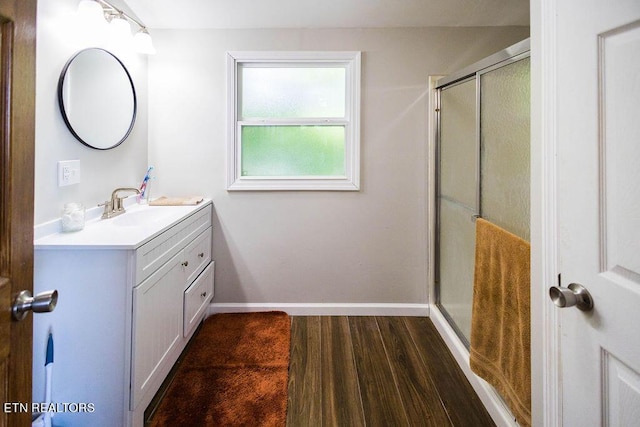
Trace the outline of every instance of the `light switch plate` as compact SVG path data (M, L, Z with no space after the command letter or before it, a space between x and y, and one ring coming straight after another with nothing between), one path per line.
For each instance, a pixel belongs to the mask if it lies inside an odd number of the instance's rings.
M79 183L81 174L80 173L80 160L69 160L65 161L58 161L58 186L61 187Z

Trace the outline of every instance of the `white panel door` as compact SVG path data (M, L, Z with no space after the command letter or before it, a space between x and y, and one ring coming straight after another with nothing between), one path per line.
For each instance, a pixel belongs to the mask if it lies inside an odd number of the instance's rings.
M558 173L558 207L560 264L563 286L578 282L591 292L595 306L592 311L584 312L574 308L559 308L561 349L562 418L564 426L640 426L640 0L563 0L557 2L556 44Z

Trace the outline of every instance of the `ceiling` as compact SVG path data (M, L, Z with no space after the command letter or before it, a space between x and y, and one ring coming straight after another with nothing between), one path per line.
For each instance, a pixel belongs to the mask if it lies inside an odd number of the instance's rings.
M124 0L131 10L148 28L165 29L290 28L363 28L396 27L462 26L529 26L529 0L325 0L321 1L301 0Z

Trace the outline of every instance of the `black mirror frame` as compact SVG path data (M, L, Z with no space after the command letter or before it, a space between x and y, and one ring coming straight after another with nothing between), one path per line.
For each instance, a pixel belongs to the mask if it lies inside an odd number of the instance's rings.
M96 47L83 49L73 54L64 66L59 77L57 89L58 103L63 119L68 129L75 138L84 145L90 148L98 150L107 150L115 148L124 142L128 137L132 131L136 120L137 112L137 97L135 87L131 76L128 70L122 61L112 53L105 49ZM82 139L73 128L67 116L67 113L64 106L63 93L64 80L68 70L75 58L82 53L89 50L100 50L110 55L118 62L125 72L131 86L133 98L133 112L131 122L127 131L121 140L111 146L102 148L93 146L88 142Z

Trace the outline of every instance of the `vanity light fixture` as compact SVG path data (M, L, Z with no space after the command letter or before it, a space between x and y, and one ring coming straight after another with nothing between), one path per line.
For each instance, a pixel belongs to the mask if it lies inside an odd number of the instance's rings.
M133 44L134 48L138 53L149 54L155 54L156 52L147 29L144 24L132 17L105 0L81 0L78 6L78 13L83 19L95 22L97 18L104 22L108 22L112 36L120 41L131 42L131 22L135 23L139 29L133 37Z

